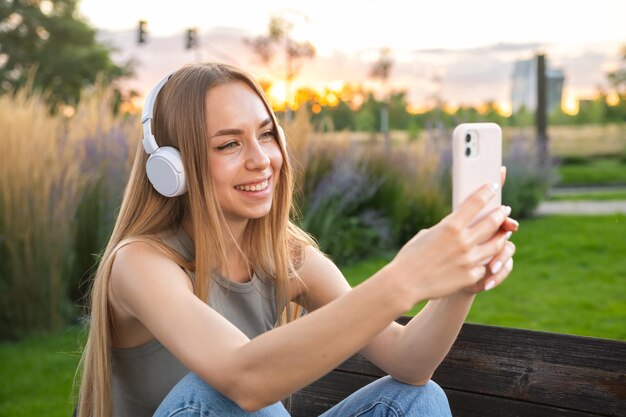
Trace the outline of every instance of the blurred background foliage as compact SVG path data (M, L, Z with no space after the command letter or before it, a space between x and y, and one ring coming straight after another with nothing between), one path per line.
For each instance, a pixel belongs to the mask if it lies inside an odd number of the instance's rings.
M121 91L116 81L132 74L132 62L117 66L110 58L111 50L95 41L95 31L76 15L77 0L37 1L15 0L0 3L0 123L2 127L0 164L0 340L13 339L34 332L59 329L78 316L93 268L111 232L140 133L139 110L131 99L134 93ZM549 117L551 164L540 168L535 147L534 115L523 109L509 116L502 115L494 103L448 110L441 104L419 114L410 113L405 92L386 89L382 98L358 85L346 85L335 95L304 88L294 92L298 106L276 108L288 135L288 147L298 171L295 220L315 237L322 247L341 267L396 250L422 228L431 227L450 211L451 130L457 123L487 121L499 123L504 131L504 161L509 173L503 200L513 208L513 218L529 217L555 182L578 182L584 169L585 179L597 174L599 183L626 183L620 173L626 160L625 128L626 112L626 64L607 76L612 94L621 97L616 106L602 90L595 99L582 103L577 116L556 111ZM290 25L275 20L268 34L249 43L268 58L282 50L291 60L286 73L289 83L315 51L311 44L296 44L289 38ZM371 74L386 85L394 63L383 51Z
M114 111L116 96L112 88L99 86L84 90L72 116L49 113L45 95L22 88L17 94L0 96L0 119L6 131L0 163L0 289L0 339L13 338L36 330L57 329L76 316L95 262L110 233L129 171L134 148L140 135L140 124L136 115ZM350 136L349 132L316 132L308 112L303 107L292 119L283 121L298 174L297 205L301 212L295 218L341 266L396 249L422 228L436 224L450 209L450 163L449 132L433 130L419 140L393 139L391 153L387 152L381 141ZM511 199L519 216L532 213L548 186L548 177L539 174L532 164L534 153L522 146L520 141L507 146L506 162L511 173L504 200Z
M0 93L14 93L27 84L32 88L45 93L46 101L53 111L64 105L76 105L84 88L95 85L98 77L109 83L119 78L132 75L132 63L117 65L111 59L111 50L96 41L96 30L76 15L78 0L35 1L27 0L0 1ZM121 90L114 89L117 99L121 99Z

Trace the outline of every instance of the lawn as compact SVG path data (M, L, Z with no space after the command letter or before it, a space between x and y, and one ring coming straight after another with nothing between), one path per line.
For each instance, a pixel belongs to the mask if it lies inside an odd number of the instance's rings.
M514 271L506 281L496 289L478 296L468 317L469 322L599 337L626 340L626 216L622 215L607 216L554 216L523 220L520 229L511 239L517 246ZM388 261L390 257L373 259L342 269L353 287L372 274Z
M626 164L619 159L609 158L601 159L590 159L588 163L578 164L563 164L558 169L560 178L559 185L611 185L622 184L626 185Z
M0 342L0 362L1 366L0 381L0 416L25 417L36 416L59 417L70 417L74 407L71 395L71 388L74 374L79 358L78 350L79 342L79 333L75 328L55 335L32 337L17 343Z

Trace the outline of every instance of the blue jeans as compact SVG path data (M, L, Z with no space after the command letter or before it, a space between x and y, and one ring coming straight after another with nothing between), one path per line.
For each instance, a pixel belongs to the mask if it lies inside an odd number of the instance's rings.
M414 386L405 384L386 376L365 386L324 413L319 417L409 417L418 416L451 417L451 413L445 392L434 382L430 380L425 386ZM158 417L289 417L289 414L280 401L253 413L245 411L232 401L208 385L193 373L189 373L173 388L160 405L153 416Z

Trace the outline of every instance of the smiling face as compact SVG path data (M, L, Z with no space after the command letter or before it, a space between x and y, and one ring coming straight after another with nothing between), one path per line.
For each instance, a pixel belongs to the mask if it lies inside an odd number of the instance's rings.
M283 156L275 133L276 129L272 119L262 100L252 88L243 82L239 81L216 86L208 91L206 98L208 141L210 168L217 200L228 222L245 222L250 219L261 218L269 213L279 177L280 170L283 163Z

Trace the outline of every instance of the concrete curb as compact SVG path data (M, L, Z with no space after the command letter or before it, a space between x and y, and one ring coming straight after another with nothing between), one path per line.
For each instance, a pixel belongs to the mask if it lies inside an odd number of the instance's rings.
M589 201L584 200L580 201L545 201L540 204L534 214L539 215L569 214L588 215L601 215L621 213L626 215L626 201L622 200L610 201Z

